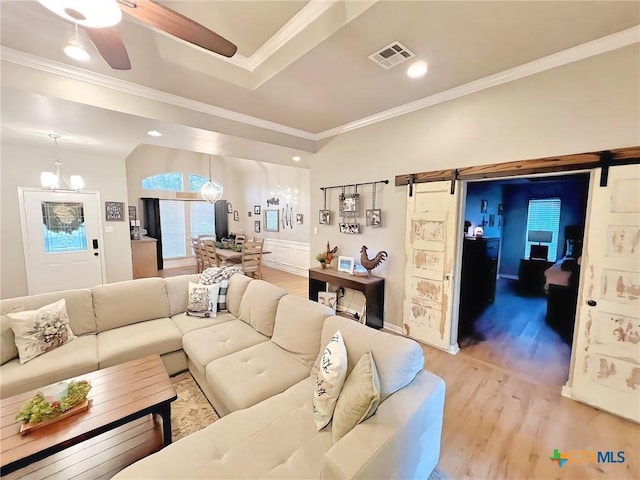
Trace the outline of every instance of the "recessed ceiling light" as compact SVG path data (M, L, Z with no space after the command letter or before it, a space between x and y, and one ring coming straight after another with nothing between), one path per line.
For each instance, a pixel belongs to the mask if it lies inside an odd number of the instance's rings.
M69 44L64 47L64 51L66 55L73 59L80 61L86 62L90 59L90 55L82 47L73 44Z
M427 64L423 61L418 61L411 64L407 70L407 75L411 78L419 78L425 75L428 69Z
M56 0L38 0L43 6L69 21L73 22L85 27L95 28L99 28L116 25L122 19L122 12L115 0L88 1L84 0L68 0L64 1Z
M162 133L156 130L151 130L146 133L150 136L157 137L163 136L162 135Z
M301 158L300 156L294 156L292 159L293 161L298 162L302 159Z

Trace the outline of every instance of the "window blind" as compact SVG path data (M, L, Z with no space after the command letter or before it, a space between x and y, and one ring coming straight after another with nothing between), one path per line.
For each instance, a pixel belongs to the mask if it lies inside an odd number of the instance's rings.
M550 198L546 199L533 199L529 200L527 223L527 230L525 240L525 254L524 258L530 258L530 253L531 245L538 242L528 242L528 231L551 231L553 235L552 242L548 244L548 257L550 261L556 261L557 257L559 234L559 230L561 207L561 200L558 198Z
M163 200L161 198L160 203L160 216L162 236L162 254L165 259L182 257L186 257L186 237L185 210L185 202L181 201Z

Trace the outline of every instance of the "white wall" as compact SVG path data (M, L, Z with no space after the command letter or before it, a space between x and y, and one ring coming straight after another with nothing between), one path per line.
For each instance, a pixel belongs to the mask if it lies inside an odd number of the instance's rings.
M373 272L386 278L385 323L401 327L405 262L404 241L407 187L394 187L394 176L401 174L625 147L640 145L640 47L634 45L461 98L329 139L313 160L311 170L311 206L313 226L318 226L318 234L311 237L311 258L324 249L327 240L340 247L340 254L358 258L361 245L367 245L371 254L383 249L388 251L389 259ZM318 225L317 212L324 205L320 186L377 180L385 178L392 182L381 189L377 206L383 210L383 227L378 229L366 229L362 235L339 234L335 219L332 226ZM329 209L337 212L337 191L332 191Z
M17 187L39 187L40 172L44 170L52 171L55 152L52 142L52 148L38 148L14 144L2 143L0 165L0 191L1 195L0 220L2 227L0 234L0 298L8 298L27 295L27 284L18 201ZM62 175L68 178L72 174L80 174L84 178L86 190L99 191L103 210L105 201L114 201L127 202L127 195L124 158L105 156L65 149L62 142L58 150L62 165ZM102 224L113 228L113 232L104 232L104 254L107 282L113 282L132 279L132 271L129 229L127 222L110 222Z

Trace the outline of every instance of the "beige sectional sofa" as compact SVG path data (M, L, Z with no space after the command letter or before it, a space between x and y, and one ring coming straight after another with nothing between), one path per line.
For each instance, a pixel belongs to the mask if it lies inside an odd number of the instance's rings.
M198 276L140 280L100 286L93 289L0 301L1 311L21 305L29 310L66 297L72 329L79 339L34 359L71 357L53 372L48 361L33 365L31 372L42 372L25 386L18 379L31 362L20 366L15 359L1 366L2 396L8 395L150 353L160 353L170 374L188 368L222 418L204 429L186 437L123 470L114 478L427 478L438 462L444 403L444 381L423 369L424 359L421 347L414 341L372 329L335 315L325 306L289 294L276 286L237 274L230 279L227 295L228 312L207 319L185 316L188 283ZM374 357L380 381L381 403L376 413L333 444L330 426L318 432L312 416L312 399L321 351L338 328L342 332L348 355L348 372L368 349Z

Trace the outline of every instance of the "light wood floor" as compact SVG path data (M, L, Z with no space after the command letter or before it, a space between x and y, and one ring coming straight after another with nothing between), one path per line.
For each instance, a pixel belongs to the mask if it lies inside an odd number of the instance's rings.
M475 329L486 337L484 341L462 348L461 353L490 363L520 374L532 382L544 385L560 387L565 384L568 377L571 353L571 347L563 342L558 334L545 323L546 309L546 298L542 296L536 297L519 296L516 291L516 281L507 279L499 279L495 301L478 318L475 323Z
M423 345L426 361L425 368L443 378L447 386L443 431L439 467L453 479L534 479L538 480L557 479L640 479L640 429L638 425L561 396L559 387L546 387L531 381L521 374L463 354L454 355ZM625 451L625 464L566 464L561 468L549 459L555 448L564 453L576 450ZM272 269L264 270L264 278L296 295L307 296L307 278L301 277Z

